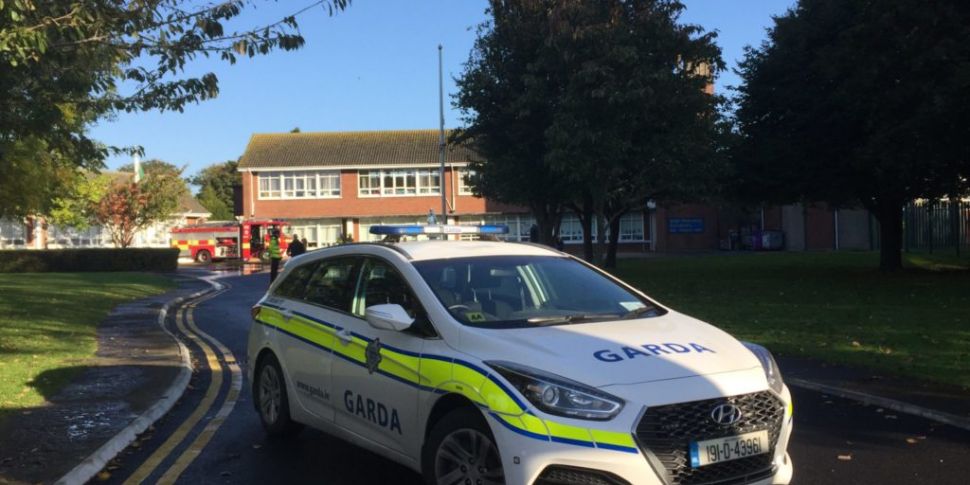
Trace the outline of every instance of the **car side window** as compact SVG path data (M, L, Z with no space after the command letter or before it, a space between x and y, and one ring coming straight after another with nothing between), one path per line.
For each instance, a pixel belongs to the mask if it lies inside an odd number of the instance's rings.
M352 306L357 279L356 270L360 260L353 257L340 257L321 261L307 282L304 299L308 302L348 313Z
M414 295L403 276L389 263L375 258L366 258L362 268L358 292L354 305L354 314L361 318L365 318L365 311L367 307L382 304L399 304L415 321L409 331L420 336L432 336L436 335L431 325L424 308Z
M295 300L303 300L306 292L308 282L320 263L315 261L298 266L288 273L285 279L278 284L274 291L274 295Z

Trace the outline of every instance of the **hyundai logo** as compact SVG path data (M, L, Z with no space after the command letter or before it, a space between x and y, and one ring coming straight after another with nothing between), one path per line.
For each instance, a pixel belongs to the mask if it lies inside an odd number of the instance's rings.
M728 426L737 423L742 417L741 409L734 405L730 404L722 404L713 408L710 415L712 420L716 423L722 426Z

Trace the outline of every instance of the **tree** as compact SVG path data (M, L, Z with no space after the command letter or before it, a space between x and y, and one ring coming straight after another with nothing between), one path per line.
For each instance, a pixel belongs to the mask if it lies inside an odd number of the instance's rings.
M557 81L536 70L534 62L545 41L547 32L543 2L509 2L491 1L489 10L493 19L479 26L477 39L460 78L456 80L459 90L454 104L461 110L465 126L452 134L451 142L468 144L480 158L470 164L476 175L470 179L476 193L496 201L527 206L535 217L542 243L554 244L563 210L572 190L564 180L553 176L553 170L545 158L547 151L544 131L551 124Z
M48 178L56 178L61 169L99 170L107 153L124 149L104 146L86 135L88 125L118 112L184 110L186 105L210 99L218 95L218 80L214 72L185 76L185 69L198 56L214 56L233 64L239 55L251 57L277 50L297 50L305 43L297 28L296 16L314 6L326 7L331 13L345 8L350 0L315 1L299 11L264 24L243 26L237 30L231 30L248 4L248 0L191 3L180 0L90 1L63 0L27 1L0 1L0 92L5 93L0 98L0 191L5 193L0 215L27 215L41 211L52 197L33 199L23 191L13 190L21 181L17 171L8 170L22 143L44 146L34 154L38 157L50 156L57 164L34 167L34 171L48 167ZM45 195L55 195L61 187L47 185Z
M113 179L116 175L89 172L78 176L79 180L70 183L70 192L61 195L52 201L52 208L47 212L49 222L63 226L69 226L81 229L86 229L96 222L95 213L97 206L106 196L112 185Z
M145 176L152 174L167 175L176 177L180 177L186 168L181 168L172 163L157 159L150 159L139 163ZM133 163L128 163L120 166L117 170L119 172L134 173L135 168Z
M232 220L234 217L233 210L227 206L223 200L219 197L212 185L205 185L201 190L197 196L199 203L209 211L213 220Z
M796 7L776 19L767 41L758 48L749 48L739 70L744 84L739 88L737 118L743 139L736 155L741 192L751 199L771 202L824 201L834 204L863 204L880 222L881 269L889 271L901 268L902 205L915 198L933 198L966 194L970 173L970 99L966 94L970 81L970 4L958 1L876 0L855 3L835 0L800 0Z
M180 200L186 193L184 181L170 175L155 173L146 173L145 179L137 183L127 177L116 177L108 187L103 197L92 204L93 221L108 229L113 243L118 247L130 247L136 233L158 222L170 219L173 214L179 211Z
M549 10L552 23L548 71L564 80L553 122L546 132L551 150L546 156L560 176L570 178L574 184L583 187L583 202L595 217L600 253L606 253L605 266L614 267L620 218L633 209L644 207L647 199L676 199L693 197L709 188L718 168L716 146L718 128L722 123L717 110L722 99L709 93L707 88L723 65L712 33L704 33L700 27L678 23L678 17L684 6L678 1L562 1Z
M119 247L131 246L136 233L156 223L168 220L181 209L181 200L188 192L187 184L181 177L182 170L169 163L158 160L149 160L143 164L145 176L139 183L134 182L131 165L121 167L123 171L106 173L88 172L77 175L79 179L69 184L70 190L53 200L51 209L47 214L48 219L54 224L86 228L97 224L107 229L114 244Z
M620 218L634 208L643 207L648 198L691 196L708 186L717 167L717 133L723 123L717 112L721 99L706 90L723 64L712 34L677 21L684 5L674 0L594 1L553 0L537 1L492 1L493 20L483 26L460 83L457 104L464 112L467 126L459 136L469 141L485 161L478 163L480 191L489 198L499 196L512 203L528 203L535 213L535 197L547 206L560 209L567 204L579 215L588 239L595 215L601 252L610 254L604 264L614 265ZM543 228L543 235L556 233Z
M233 218L234 198L234 187L241 185L241 174L237 171L238 161L229 160L225 162L211 165L205 168L190 179L190 183L200 187L198 198L201 204L213 213L213 218L219 220L229 220ZM210 193L207 195L207 188Z

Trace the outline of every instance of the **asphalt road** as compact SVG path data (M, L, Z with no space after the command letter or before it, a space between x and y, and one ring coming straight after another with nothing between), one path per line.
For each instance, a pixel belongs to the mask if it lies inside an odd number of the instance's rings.
M970 432L798 388L793 390L795 401L795 430L789 450L795 465L794 484L970 484ZM234 408L204 448L178 478L179 483L232 483L419 484L421 478L414 472L357 447L313 430L306 430L290 442L266 439L251 399L248 382L244 382ZM193 314L196 326L222 343L243 364L246 357L246 340L250 321L249 310L268 285L268 274L222 278L231 288L198 305ZM122 483L158 449L203 402L212 374L201 370L193 379L191 388L173 411L107 469L110 474L101 476L102 482ZM156 470L147 476L146 483L156 482L179 457L193 454L189 444L203 433L231 392L226 359L219 358L226 375L211 410L188 433L185 439L159 462ZM195 357L202 357L198 345L192 344ZM196 367L205 369L204 360L198 360Z

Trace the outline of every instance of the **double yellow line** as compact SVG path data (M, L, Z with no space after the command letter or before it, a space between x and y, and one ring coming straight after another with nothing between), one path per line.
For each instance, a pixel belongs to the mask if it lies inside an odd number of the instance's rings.
M194 320L194 310L197 305L221 294L227 290L227 286L222 289L199 298L182 306L176 314L176 325L180 332L194 342L202 349L207 365L211 372L211 378L203 398L192 413L144 463L125 481L125 485L134 485L143 483L172 453L174 449L184 442L188 435L209 412L215 403L225 378L223 369L219 361L220 355L231 373L230 387L226 397L217 413L186 449L182 451L156 483L167 484L174 483L184 471L202 451L232 411L237 401L242 385L242 372L232 352L220 342L197 327Z

